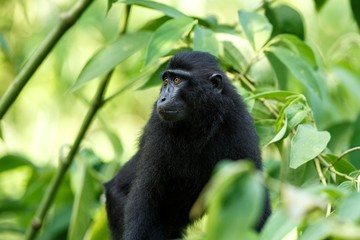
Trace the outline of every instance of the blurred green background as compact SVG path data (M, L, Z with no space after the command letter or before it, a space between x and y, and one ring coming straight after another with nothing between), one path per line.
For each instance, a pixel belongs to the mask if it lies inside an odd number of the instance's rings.
M115 39L124 22L124 4L114 3L107 13L108 2L96 0L73 27L65 34L32 77L16 101L1 121L0 162L0 239L22 239L24 232L34 214L47 185L59 164L59 156L73 141L86 113L99 81L92 81L76 91L70 91L87 61L101 48ZM121 165L133 155L137 148L137 140L147 120L159 90L159 86L138 90L147 80L142 70L144 53L143 49L117 66L106 95L114 94L127 83L137 80L132 86L117 96L101 109L96 120L87 133L76 163L71 167L50 214L50 219L41 235L40 239L65 239L70 221L83 223L87 239L104 239L106 228L101 183L109 179ZM310 102L318 128L330 132L332 136L328 146L333 154L339 154L351 147L359 145L360 123L360 38L359 31L351 11L350 2L342 0L328 0L318 12L313 0L272 1L290 6L301 14L304 24L306 42L315 53L317 69L321 69L326 97L319 102ZM14 79L24 63L52 30L59 20L59 14L74 5L76 0L0 0L0 96L2 96ZM256 11L263 1L231 0L165 0L160 1L188 15L203 18L214 15L221 24L235 25L238 21L238 10ZM162 16L161 12L134 5L130 15L128 32L135 32L149 21ZM250 74L255 78L259 92L279 87L269 82L274 75L260 63ZM90 201L89 217L80 222L81 215L71 217L74 201ZM263 160L268 163L279 158L279 154L272 146L263 148ZM308 97L305 89L296 81L290 79L286 89L303 93ZM82 191L89 175L95 181L88 185L90 196L74 197L77 191ZM360 163L357 152L352 163L359 169ZM227 35L217 34L218 41L226 40ZM90 172L80 169L89 165L93 166Z

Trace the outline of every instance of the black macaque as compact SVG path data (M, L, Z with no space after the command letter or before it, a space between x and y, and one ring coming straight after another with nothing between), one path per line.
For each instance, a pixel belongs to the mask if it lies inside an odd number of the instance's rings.
M218 65L216 58L206 52L180 52L171 59L166 70L162 75L163 83L159 97L154 106L153 111L140 140L138 152L124 165L113 179L105 184L106 194L106 206L112 238L116 240L158 240L178 238L182 236L182 232L190 222L189 217L190 210L203 188L210 178L215 165L222 159L249 159L253 160L257 169L262 169L258 138L256 134L252 119L236 90ZM268 197L266 197L263 215L255 229L259 231L270 214Z

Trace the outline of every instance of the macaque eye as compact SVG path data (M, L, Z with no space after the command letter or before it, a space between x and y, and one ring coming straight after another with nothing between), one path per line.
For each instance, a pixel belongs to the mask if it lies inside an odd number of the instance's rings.
M182 80L176 77L173 81L174 81L174 85L175 83L176 85L180 83L181 81Z
M167 79L164 79L163 83L165 87L169 82L170 81L166 78Z

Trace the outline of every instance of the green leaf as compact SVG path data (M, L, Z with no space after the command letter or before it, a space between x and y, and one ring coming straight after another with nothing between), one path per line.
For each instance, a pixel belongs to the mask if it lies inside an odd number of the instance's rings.
M87 167L86 163L86 159L80 159L80 161L77 161L77 169L73 173L71 177L75 197L74 202L70 223L68 234L68 240L74 240L83 239L86 232L91 222L92 216L91 210L93 206L95 193L94 192L93 181Z
M302 40L296 36L295 35L285 34L279 34L274 41L278 41L282 43L285 43L288 48L302 58L306 60L306 62L311 65L309 66L316 67L317 65L317 61L314 53L310 46L309 46Z
M287 91L280 91L276 90L274 91L269 91L256 94L251 96L244 99L246 101L253 99L257 99L262 98L269 99L282 100L290 96L300 96L301 94L295 92Z
M232 239L233 236L239 236L239 239L253 239L254 236L251 230L256 224L261 214L264 196L264 189L259 175L254 174L254 172L249 171L248 162L241 162L222 163L223 167L216 173L213 180L215 183L212 189L212 194L208 196L211 200L209 208L209 215L207 225L209 239Z
M178 18L169 20L158 28L154 33L150 40L147 50L145 61L145 67L153 63L160 58L172 50L176 44L183 36L183 35L187 34L196 22L193 18L184 17L182 18Z
M309 112L305 105L303 103L299 102L294 102L294 103L290 105L284 110L286 118L288 121L288 130L290 130L294 128L298 125L305 119Z
M348 160L344 158L338 159L338 157L334 155L330 154L327 154L326 157L327 160L331 163L334 168L340 172L345 174L349 174L357 170L356 167L351 164Z
M227 33L228 34L233 34L237 33L236 27L234 25L222 24L218 23L216 16L211 15L205 18L194 17L197 21L198 19L198 24L205 27L210 29L215 32Z
M86 234L87 238L85 239L94 240L99 240L110 239L110 233L109 235L107 216L106 211L104 206L102 205L99 209L95 216L93 220L92 226L89 229Z
M117 2L121 3L134 5L138 5L144 7L162 12L166 15L171 17L176 18L186 17L186 15L176 9L164 4L152 1L144 0L120 0Z
M65 238L66 233L68 229L70 216L71 216L71 208L68 204L67 206L63 206L55 208L52 212L52 217L47 219L46 223L46 227L44 227L40 233L40 235L37 239L43 240L48 239L57 239L62 237Z
M11 58L11 50L8 43L5 38L3 34L0 34L0 50L2 50L2 52L7 56L5 57Z
M344 120L346 121L337 122L334 124L327 127L326 130L330 133L331 137L331 139L328 145L328 148L333 152L340 152L349 147L349 146L348 142L354 132L355 132L353 128L353 122L352 122L348 120Z
M163 24L171 19L170 17L165 15L166 16L162 16L159 18L157 18L153 20L147 22L140 30L143 31L149 31L153 32L154 31L158 28Z
M294 76L294 77L308 88L308 90L312 91L318 95L320 94L320 90L317 82L318 82L314 71L307 63L307 62L286 48L280 47L271 46L267 51L268 51L274 54L287 68Z
M344 192L349 193L357 191L355 184L355 182L351 181L345 181L343 182L337 186L337 188Z
M8 154L9 155L2 156L0 159L0 173L3 172L14 169L18 167L24 166L28 166L32 168L34 168L34 166L30 160L20 155Z
M357 222L360 220L360 207L358 207L360 202L360 194L359 192L355 192L346 197L337 208L336 213L339 218L345 221L348 220L348 221Z
M353 127L352 134L352 136L350 140L350 146L353 147L360 146L360 114L359 114ZM351 163L355 165L359 170L360 167L360 160L359 162L360 156L360 151L358 150L356 151L354 151L349 154L349 159Z
M289 217L289 216L284 210L280 209L274 213L272 214L265 225L263 230L262 231L260 236L260 240L280 240L284 239L284 237L296 228L299 223L299 222L294 219Z
M107 0L107 13L111 8L113 3L114 3L118 0Z
M265 55L272 67L273 72L275 73L276 79L277 80L276 83L277 84L279 89L281 90L285 90L289 88L287 87L288 83L288 79L289 77L288 75L288 71L285 65L272 53L268 51L265 51L264 53Z
M115 41L107 45L98 51L86 64L82 70L76 82L72 87L72 90L75 90L91 80L102 75L106 74L117 65L141 49L147 44L151 34L148 32L137 32L137 33L122 35Z
M273 139L269 141L270 142L266 145L268 145L275 142L282 140L286 135L287 130L288 126L288 122L286 117L283 122L283 124L281 128L273 138Z
M360 28L360 1L358 0L350 0L352 13L356 23L357 23L358 28Z
M328 223L325 218L308 226L300 237L299 240L320 240L327 239L331 234L333 226L329 224Z
M215 35L212 31L208 29L202 28L198 25L196 25L194 32L194 50L201 51L205 51L210 53L217 57L219 53L218 43Z
M314 0L316 9L318 11L320 11L323 6L326 2L328 0Z
M307 226L298 240L314 240L335 239L341 239L354 240L360 239L360 229L358 225L354 223L349 221L345 222L338 219L330 216L331 217L321 219L317 221L313 222Z
M229 41L225 41L223 42L224 52L224 61L226 62L233 68L240 73L244 71L245 67L248 64L246 59L243 55L238 49L239 48L235 47L233 43Z
M319 155L326 147L330 139L330 134L325 131L319 131L310 125L302 124L298 126L297 131L291 142L290 163L290 167L295 169Z
M254 12L249 12L241 10L238 14L240 24L245 35L248 40L253 47L256 50L260 48L266 43L270 36L272 31L272 26L267 19L263 16Z
M274 7L275 8L270 7L270 4L265 4L265 14L273 26L272 36L284 33L292 34L297 36L301 39L304 39L304 24L301 16L299 12L287 5L282 5Z

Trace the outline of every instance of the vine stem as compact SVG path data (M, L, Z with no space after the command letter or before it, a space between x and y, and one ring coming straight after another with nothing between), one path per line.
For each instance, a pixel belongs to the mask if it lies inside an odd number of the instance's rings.
M76 22L90 5L94 0L80 0L67 12L61 14L59 23L51 33L49 33L45 40L41 44L38 48L24 65L18 74L13 82L8 88L0 100L0 120L2 119L8 110L15 101L24 87L43 61L51 51L56 44L61 38Z

